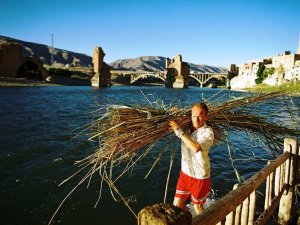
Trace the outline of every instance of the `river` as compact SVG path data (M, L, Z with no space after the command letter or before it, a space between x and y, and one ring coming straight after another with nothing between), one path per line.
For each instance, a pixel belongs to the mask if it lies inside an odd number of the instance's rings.
M84 158L98 146L87 141L85 137L73 138L74 130L90 122L93 118L93 113L103 102L122 102L128 104L146 103L145 95L151 101L160 99L166 105L186 106L203 99L208 99L213 102L223 101L229 97L239 97L248 93L224 90L193 87L186 89L168 89L161 87L130 87L118 86L97 90L90 87L57 87L0 87L0 114L1 118L0 139L0 225L24 225L47 224L60 203L78 181L78 177L59 187L58 184L76 171L75 161ZM109 225L120 224L124 225L135 224L135 218L123 204L114 201L108 189L105 185L99 204L94 208L99 192L100 181L96 176L87 190L86 184L80 186L67 200L54 219L53 224L92 225L98 224ZM144 177L153 163L153 157L150 153L141 163L136 165L133 171L125 177L117 184L123 194L130 202L133 208L137 213L143 207L163 201L166 179L169 168L170 153L166 153L155 169L145 181ZM220 144L213 147L210 152L212 172L212 195L209 201L214 201L230 191L237 181L228 156L227 144ZM273 157L271 153L249 144L244 138L231 134L233 146L236 150L236 157L246 158L252 156L253 151L258 158L269 159ZM288 124L286 106L277 100L272 100L258 106L257 109L274 120ZM237 167L243 178L248 178L267 164L265 160L237 161ZM171 172L167 202L172 202L175 187L180 165L180 149L177 149L174 164ZM300 97L293 97L291 107L297 112L295 116L299 119ZM164 146L162 142L157 148Z

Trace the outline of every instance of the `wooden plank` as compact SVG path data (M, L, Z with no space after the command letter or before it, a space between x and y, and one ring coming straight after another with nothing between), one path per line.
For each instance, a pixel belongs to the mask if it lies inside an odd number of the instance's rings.
M234 225L239 225L240 223L241 213L241 209L242 205L240 205L236 207L235 214L235 218Z
M266 185L265 200L264 209L267 209L269 206L270 201L269 203L269 201L270 197L269 199L270 193L270 176L268 176L266 180ZM271 161L268 161L268 165L269 165Z
M254 223L255 210L256 204L256 191L255 191L251 193L250 198L249 212L249 216L248 225L253 225Z
M229 213L226 217L226 221L225 225L233 225L235 220L234 220L236 213L237 212L233 211ZM240 184L235 184L233 188L234 191L238 186Z
M268 199L269 197L268 202L269 205L267 206L271 206L272 199L273 197L272 198L273 194L273 188L274 176L274 172L272 172L269 176L269 183L270 181L269 186L269 192Z
M274 195L277 196L278 196L279 193L281 189L281 178L280 180L281 176L281 167L278 167L275 172L275 180Z
M233 225L234 219L233 219L235 216L235 211L233 211L229 213L226 217L226 221L225 225Z
M249 205L249 198L246 198L243 202L242 210L241 221L241 225L247 225L248 221Z

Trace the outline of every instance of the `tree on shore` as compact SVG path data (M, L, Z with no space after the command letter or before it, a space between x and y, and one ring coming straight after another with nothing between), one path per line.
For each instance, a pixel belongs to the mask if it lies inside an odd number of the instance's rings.
M269 76L273 74L274 74L275 70L275 68L274 67L268 68L266 68L264 64L260 64L257 73L257 78L255 79L255 83L258 84L262 83L262 81L266 79Z
M263 80L263 73L265 69L265 68L264 64L260 64L256 74L257 76L256 80L255 78L255 83L258 84L260 84Z

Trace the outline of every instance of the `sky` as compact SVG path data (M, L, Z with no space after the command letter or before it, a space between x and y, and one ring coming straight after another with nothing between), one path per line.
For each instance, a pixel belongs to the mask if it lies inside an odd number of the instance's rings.
M0 0L0 35L22 40L51 46L51 34L53 34L53 43L54 47L92 56L93 48L100 45L105 53L104 61L110 63L117 59L132 58L143 56L160 56L172 58L177 54L181 54L184 61L191 63L227 67L231 64L240 64L245 62L275 55L286 50L296 52L299 44L300 22L300 0L185 0L34 0Z

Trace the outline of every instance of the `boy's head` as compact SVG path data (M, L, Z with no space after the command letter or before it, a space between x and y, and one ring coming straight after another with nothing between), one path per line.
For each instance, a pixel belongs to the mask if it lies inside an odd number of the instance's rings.
M191 118L193 127L197 129L203 126L205 123L208 117L208 108L205 103L201 102L197 103L195 103L192 108Z

